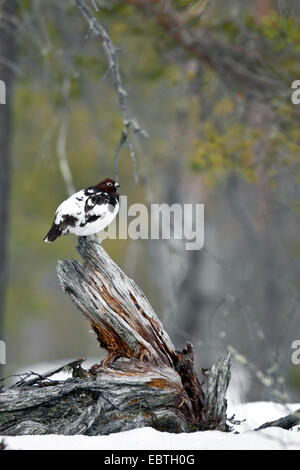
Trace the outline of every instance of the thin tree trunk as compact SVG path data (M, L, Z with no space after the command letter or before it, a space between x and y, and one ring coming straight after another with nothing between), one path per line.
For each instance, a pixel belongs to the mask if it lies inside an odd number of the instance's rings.
M4 338L3 328L5 295L7 251L8 216L9 198L11 171L11 155L12 99L14 75L16 55L16 31L14 23L11 19L17 14L18 4L18 0L5 0L0 7L0 79L5 83L6 89L6 104L0 104L0 219L1 223L0 238L0 339Z

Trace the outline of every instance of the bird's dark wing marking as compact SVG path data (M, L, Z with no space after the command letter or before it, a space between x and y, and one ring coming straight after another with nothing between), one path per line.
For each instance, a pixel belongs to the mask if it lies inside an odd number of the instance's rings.
M91 223L105 217L105 211L112 211L118 202L118 200L115 195L107 193L102 191L96 190L93 188L89 188L84 192L88 196L86 200L84 209L85 215L85 220L79 226L84 227L87 223ZM93 194L87 194L88 191L93 192ZM101 205L103 209L101 211Z
M115 207L118 201L118 200L115 195L110 194L105 192L100 192L95 194L94 194L87 198L85 205L85 213L87 214L92 211L95 207L96 206L104 204L105 205L110 205L114 207Z
M87 215L85 219L85 222L80 224L80 227L84 227L87 223L91 223L99 219L100 217L100 219L104 216L102 215Z
M87 188L84 191L85 196L89 196L95 194L96 194L97 190L98 189L92 186Z
M60 226L63 230L65 229L69 226L73 226L74 227L78 221L79 220L75 217L71 215L63 215L63 219L61 223L60 222Z
M56 224L54 220L53 223L49 231L45 237L44 236L44 241L51 242L55 241L59 236L64 235L68 235L69 233L69 229L67 229L71 226L75 226L77 221L76 217L69 215L64 215L63 218L62 222L59 223L61 224Z

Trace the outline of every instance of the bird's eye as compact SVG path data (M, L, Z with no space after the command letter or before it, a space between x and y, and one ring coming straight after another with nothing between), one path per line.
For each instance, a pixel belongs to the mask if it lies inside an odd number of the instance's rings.
M108 186L112 186L112 183L110 182L107 183Z

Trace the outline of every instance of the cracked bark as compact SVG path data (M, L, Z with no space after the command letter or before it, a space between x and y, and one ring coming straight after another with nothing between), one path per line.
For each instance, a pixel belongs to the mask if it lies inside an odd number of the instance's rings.
M182 351L176 351L168 335L144 294L132 279L128 278L112 260L98 241L80 237L77 249L85 262L66 260L58 262L57 271L62 288L89 321L100 345L108 350L108 354L101 364L96 364L88 370L81 368L82 359L66 366L73 368L73 378L59 382L49 381L49 377L56 371L49 372L42 376L20 381L11 387L2 389L0 395L0 435L43 434L55 433L70 435L76 434L101 435L150 425L159 430L173 432L188 432L207 429L227 430L226 419L226 401L225 396L230 376L230 358L218 360L208 375L207 383L201 385L194 368L194 355L192 345L188 343Z

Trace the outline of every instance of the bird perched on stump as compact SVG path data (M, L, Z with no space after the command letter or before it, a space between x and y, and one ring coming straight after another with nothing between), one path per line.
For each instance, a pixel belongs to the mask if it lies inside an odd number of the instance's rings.
M106 178L95 186L91 186L86 189L82 189L71 196L60 204L55 213L54 220L50 229L43 241L50 243L54 241L60 236L72 233L78 236L88 236L96 233L107 227L113 220L116 216L119 210L119 195L117 191L120 185L110 178Z

